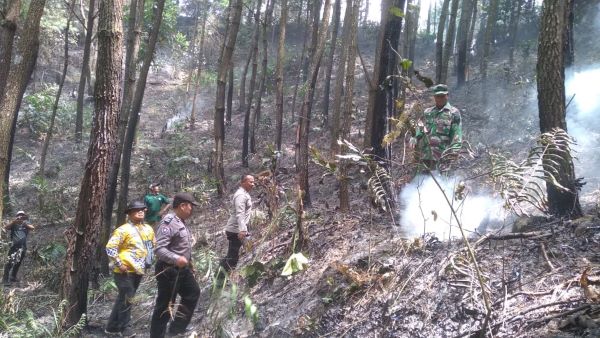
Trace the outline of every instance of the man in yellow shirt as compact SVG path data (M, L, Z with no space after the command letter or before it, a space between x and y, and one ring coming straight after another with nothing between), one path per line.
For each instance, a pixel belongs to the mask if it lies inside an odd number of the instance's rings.
M132 300L136 292L146 268L151 266L153 258L153 250L155 243L154 232L151 226L144 223L146 205L140 201L135 201L130 203L125 211L128 216L128 222L115 229L106 246L106 251L110 261L114 266L113 274L118 290L118 295L107 324L105 333L128 337L136 336L130 325Z

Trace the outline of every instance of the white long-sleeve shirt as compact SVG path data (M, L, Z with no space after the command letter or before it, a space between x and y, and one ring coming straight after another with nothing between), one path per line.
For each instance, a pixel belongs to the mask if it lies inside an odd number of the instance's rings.
M236 233L244 231L249 231L247 227L250 220L252 205L251 196L244 188L240 187L238 189L231 198L232 204L233 209L229 219L225 228L225 231Z

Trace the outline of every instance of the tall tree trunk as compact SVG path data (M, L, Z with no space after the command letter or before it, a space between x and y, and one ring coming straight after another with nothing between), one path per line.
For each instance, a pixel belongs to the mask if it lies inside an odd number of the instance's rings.
M77 323L82 315L87 312L87 295L90 270L94 264L97 246L103 244L98 242L104 210L108 175L117 141L116 132L120 105L122 62L122 0L101 0L99 12L99 33L98 64L95 94L95 107L91 138L89 145L87 160L81 186L75 220L65 233L68 243L62 282L62 298L67 300L69 305L62 323L62 327L69 327Z
M206 23L210 9L210 2L206 1L206 7L203 12L202 18L200 21L202 22L201 26L200 43L199 49L197 57L197 63L196 78L194 82L194 91L192 105L192 109L190 113L190 130L195 130L196 112L196 102L198 91L200 86L202 73L204 62L204 49L206 30Z
M248 167L249 144L250 126L252 106L252 102L254 98L254 94L256 81L256 77L258 65L258 44L260 28L260 11L262 3L261 0L257 0L257 8L254 15L255 29L251 46L252 50L252 64L250 80L250 85L244 118L243 134L242 157L242 167Z
M450 19L447 33L446 38L444 42L444 49L443 53L441 74L440 83L447 83L447 78L449 61L451 56L454 52L454 46L456 26L456 20L458 9L459 0L452 0L452 4L450 14Z
M334 58L337 42L337 37L339 28L341 11L341 0L335 0L334 4L331 40L328 57L326 65L325 83L324 88L323 107L323 111L324 127L329 127L329 105L330 95L331 77L334 65Z
M106 200L105 211L103 217L103 225L100 236L101 243L107 243L112 229L112 222L113 208L116 197L118 178L125 138L136 81L138 55L142 30L144 7L144 0L135 0L130 3L128 26L126 51L122 103L120 109L118 128L117 132L118 142L114 156L111 160L111 167L108 179L108 191L106 195ZM98 258L99 266L97 271L105 275L109 274L108 257L103 248L99 248L98 253ZM98 276L94 276L95 282Z
M229 68L228 75L227 87L228 87L227 93L226 106L226 125L231 125L232 111L233 96L234 88L234 67L233 63L231 63Z
M128 194L131 165L131 159L137 126L139 121L139 116L142 106L148 74L153 58L163 16L165 0L156 0L153 12L154 16L148 42L140 71L139 77L136 83L134 95L132 101L123 144L122 157L121 155L120 192L118 201L117 218L117 224L122 224L125 220L125 210L128 199Z
M64 53L63 69L60 80L54 103L53 103L49 126L44 139L40 157L40 165L38 175L43 178L44 176L46 159L50 143L53 135L53 131L55 123L56 115L66 76L68 67L69 55L69 39L70 27L74 5L74 0L71 0L69 15L66 24L65 30Z
M353 108L354 86L357 40L356 42L357 19L360 0L357 0L352 6L352 0L347 0L347 6L353 8L353 12L351 20L349 23L351 27L348 40L343 44L348 46L348 55L346 63L347 67L346 72L346 87L344 103L344 112L340 132L341 139L348 139L350 134ZM349 179L348 174L348 161L344 159L340 159L340 188L339 190L340 212L346 213L350 208L350 204L348 184ZM344 26L347 25L345 21Z
M36 61L39 44L39 36L40 20L44 10L45 0L32 0L23 26L23 30L19 38L17 45L16 63L11 66L5 88L0 101L0 173L5 177L9 160L8 155L11 144L11 129L14 120L17 114L17 107L19 107L32 70ZM4 206L4 198L0 203L0 215L2 215ZM1 181L0 191L4 191L4 180Z
M303 76L303 82L306 82L309 74L309 68L310 62L315 52L317 46L318 40L318 30L320 18L320 13L322 2L322 0L308 0L309 15L307 18L307 24L311 21L310 17L312 16L311 32L311 36L310 43L308 46L308 50L305 56L302 74Z
M310 5L310 0L307 0L307 6L305 26L305 31L304 33L302 50L297 69L293 95L292 102L292 119L295 119L295 112L297 95L299 86L301 79L304 79L303 71L305 57L306 55L308 38L310 29L309 30L310 10L311 6ZM303 84L306 80L302 80Z
M83 112L85 91L86 79L86 72L89 84L91 82L90 67L90 58L94 23L95 17L94 13L95 9L95 0L89 0L89 6L86 23L84 49L82 61L82 65L77 94L77 102L75 124L75 143L82 143L83 117Z
M408 57L412 62L408 73L411 78L414 71L415 58L416 50L416 45L417 35L419 27L419 21L421 10L421 0L417 0L416 8L414 8L414 15L413 17L415 21L412 26L412 30L410 36L408 43L409 47Z
M331 0L325 0L322 23L318 33L317 44L313 50L314 52L311 56L311 60L309 70L310 77L309 77L298 122L296 149L296 156L298 164L297 169L298 183L303 195L302 198L305 206L311 206L309 187L308 174L309 138L310 122L311 118L313 97L322 57L328 28L331 9Z
M281 10L279 26L278 48L276 70L276 109L275 113L276 127L276 133L275 142L277 151L281 151L282 139L283 118L284 104L284 76L283 72L285 55L285 40L288 10L288 4L287 0L281 0Z
M353 9L352 3L347 0L344 16L342 35L342 47L338 56L339 60L336 71L335 79L334 96L332 104L332 117L330 125L331 140L330 149L331 156L334 156L339 153L339 148L338 141L340 134L340 120L344 87L344 80L346 72L347 57L351 39L350 35L351 33Z
M215 106L214 125L215 148L213 162L213 174L217 182L217 191L220 198L225 194L225 187L223 163L223 148L225 136L224 120L226 79L228 71L232 58L239 29L243 0L237 0L231 6L230 22L228 26L227 34L222 49L217 79L217 86Z
M391 158L388 150L382 145L383 137L387 133L388 125L387 121L392 114L393 108L387 104L393 98L391 89L393 85L388 78L389 75L393 75L395 71L397 63L397 56L394 50L397 50L399 36L402 26L402 18L390 12L390 7L404 8L405 0L384 0L382 7L382 15L381 24L375 60L374 75L374 80L377 85L372 87L369 91L368 109L365 133L365 146L372 148L373 155L379 160Z
M271 20L274 4L274 0L268 0L265 16L262 26L262 35L263 57L261 65L261 78L259 84L256 106L253 117L251 115L250 133L249 137L250 141L250 152L254 154L256 153L256 143L255 138L256 126L261 117L261 111L262 97L265 92L266 77L268 69L268 62L267 27L271 24Z
M248 69L253 57L253 50L252 48L248 54L247 59L241 74L239 86L238 99L238 112L245 112L246 108L246 84Z
M564 50L565 48L564 56L565 68L568 68L574 65L575 58L574 49L574 13L573 8L574 4L574 0L566 0L565 19L565 33Z
M544 0L542 8L540 32L538 47L537 80L538 100L540 127L541 132L548 132L555 128L567 130L565 107L564 61L565 43L565 31L568 24L565 20L568 5L562 0ZM572 158L556 152L550 152L543 162L556 162L559 157L561 167L556 176L558 183L567 189L561 189L550 183L546 183L549 210L552 214L576 218L582 215Z
M427 18L426 25L426 35L428 38L431 33L431 22L432 10L433 4L430 2L429 2Z
M486 26L484 39L483 44L483 49L480 66L480 71L483 83L482 88L483 96L485 102L487 95L486 85L487 79L487 70L492 42L493 33L496 23L496 19L499 0L490 0L488 8L488 16Z
M465 84L466 80L467 66L468 48L471 42L468 39L470 23L472 16L473 4L471 3L475 0L463 0L463 1L457 39L458 41L457 68L457 87L460 87Z
M21 0L8 0L1 9L4 15L2 19L0 19L0 94L4 93L12 60L12 55L14 42L14 38L17 28L17 23L21 7Z
M515 0L515 4L511 11L510 29L509 54L509 67L512 69L514 66L514 51L516 46L518 30L520 18L521 10L523 6L523 0Z
M443 58L444 34L446 23L446 19L448 14L449 0L443 0L442 8L438 26L437 30L436 41L436 59L435 57L436 65L436 83L442 83L442 72Z

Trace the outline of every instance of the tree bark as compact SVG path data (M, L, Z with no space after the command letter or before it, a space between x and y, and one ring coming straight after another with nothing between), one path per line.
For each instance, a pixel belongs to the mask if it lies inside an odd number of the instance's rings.
M227 31L227 35L223 45L218 72L216 98L215 104L214 127L215 148L213 161L213 174L217 183L217 191L220 198L225 194L225 186L223 164L223 149L225 134L224 122L226 78L229 66L231 62L239 29L243 0L237 0L232 4L229 27Z
M485 90L487 79L487 68L489 60L490 55L490 51L492 43L492 39L494 28L496 24L496 19L499 0L490 0L488 8L488 16L486 26L484 39L483 44L483 49L480 66L480 71L483 83L482 88L483 96L485 101L487 91Z
M260 79L255 112L251 118L250 133L249 137L250 141L250 152L254 154L256 153L256 141L255 139L256 127L261 117L261 113L262 97L265 93L266 79L268 68L268 50L267 31L267 27L270 26L274 4L274 0L268 0L265 16L262 25L262 37L263 55L261 66L261 79Z
M44 10L45 0L32 0L23 26L23 30L17 44L17 55L14 59L18 61L10 67L9 73L4 92L0 101L0 173L5 177L9 160L8 155L11 144L11 129L14 120L17 114L17 107L19 107L26 87L37 58L37 54L39 46L39 36L40 20ZM0 202L0 215L3 215L4 201ZM0 191L4 191L4 179L0 187Z
M301 80L304 76L302 71L304 63L305 56L307 48L307 44L309 32L310 4L310 0L307 0L307 7L305 27L302 50L298 65L297 71L295 77L295 82L293 95L292 102L292 119L295 119L295 112L296 102L299 85ZM305 80L301 81L305 83Z
M565 19L565 37L564 46L565 68L568 68L574 65L575 60L574 47L574 13L573 8L574 4L574 0L566 0Z
M281 0L281 9L279 29L278 49L276 71L276 110L275 114L276 124L276 131L275 142L277 151L281 151L282 139L283 118L284 102L284 79L283 71L285 55L285 40L288 10L288 4L287 0Z
M200 86L202 73L204 62L204 50L206 30L206 23L210 9L210 2L206 1L206 7L203 12L201 20L202 22L201 26L200 43L197 59L197 64L196 77L194 83L194 91L192 103L192 109L190 113L190 130L195 130L196 112L196 102L198 91ZM229 112L229 122L231 117Z
M88 150L88 158L81 186L75 220L65 233L68 243L62 282L61 296L68 301L68 309L62 323L62 327L70 327L78 322L82 314L87 313L87 295L90 270L94 264L97 246L103 244L98 242L104 209L108 174L117 140L116 130L120 105L122 62L122 0L102 0L100 4L98 37L99 41L97 78L95 92L95 107L91 138Z
M81 72L79 82L77 94L77 102L75 124L75 143L82 143L83 115L83 111L86 80L86 73L88 74L87 78L89 78L88 83L91 82L90 67L90 59L94 22L95 17L94 13L95 5L95 0L89 0L89 6L86 23L85 38Z
M349 39L344 45L348 45L348 55L346 63L347 67L346 72L346 87L344 103L344 112L341 126L340 135L342 139L348 139L350 135L351 124L352 118L354 90L355 69L356 57L356 48L357 44L356 37L358 11L360 0L357 0L352 6L352 0L347 0L347 6L353 8L353 12L351 17ZM348 163L346 159L340 159L340 188L339 192L340 208L340 212L346 213L350 208L349 190ZM346 22L343 24L346 26Z
M228 75L227 87L228 87L227 93L226 106L226 125L231 125L232 111L233 96L234 88L234 67L233 63L231 63L229 68Z
M65 30L64 53L63 71L62 71L60 80L54 103L53 104L49 126L44 139L40 157L40 165L38 175L43 178L44 176L46 159L50 143L53 135L53 131L55 123L56 115L67 72L68 68L69 54L69 39L70 27L74 5L74 0L71 0L69 15L66 24Z
M310 76L307 85L307 89L304 95L301 111L299 117L297 133L296 151L298 162L297 173L299 186L302 191L304 206L311 206L309 189L308 172L309 132L312 109L313 95L317 80L329 23L331 8L331 0L325 0L322 23L318 33L318 39L314 53L311 57L309 72Z
M466 83L468 50L471 42L468 39L470 23L472 17L473 3L474 0L463 0L460 19L457 39L458 41L457 68L457 87L461 87Z
M518 29L519 25L521 11L523 4L523 0L515 0L516 5L511 9L510 25L509 32L509 67L512 69L514 66L514 51L516 46Z
M148 42L140 71L139 77L136 83L134 95L132 101L123 144L123 149L121 159L120 192L118 201L117 218L117 224L121 224L125 222L125 210L128 200L128 194L131 165L131 157L133 150L133 145L143 101L149 70L154 56L155 48L158 38L164 10L165 0L156 0L154 8L154 16Z
M449 0L443 0L442 8L438 26L437 30L436 41L436 83L442 83L442 72L443 58L444 34L446 23L446 18L448 14Z
M451 56L454 52L454 46L456 26L456 20L458 9L459 0L452 0L452 4L450 14L450 19L447 33L446 38L444 42L444 48L443 53L441 74L440 83L447 83L447 78L449 62Z
M252 64L250 80L250 84L246 106L246 109L244 117L243 136L242 153L242 167L248 167L250 124L252 116L252 102L254 98L254 94L256 82L256 77L258 65L258 44L260 28L260 12L262 1L258 0L257 2L257 6L254 17L255 27L251 48L252 48Z
M21 6L21 0L8 0L2 8L4 15L2 19L0 19L0 93L4 93L7 81L12 60L12 55L14 42L14 38L17 28L17 23Z
M240 78L238 98L238 111L241 112L246 110L246 84L248 69L253 57L253 49L251 49L249 53Z
M564 61L565 46L566 14L567 4L562 0L544 0L541 15L540 35L538 45L537 82L539 115L541 132L548 132L556 128L567 130L565 107ZM565 156L560 153L550 151L548 156L544 160L544 164L548 172L547 162L554 161L558 158L562 158L561 167L556 176L558 183L569 190L560 189L551 183L546 183L549 211L556 216L577 218L582 215L578 194L578 186L575 178L573 162L571 156Z
M393 108L387 103L393 99L392 95L393 80L385 79L396 72L397 56L394 50L397 50L399 36L402 26L402 18L390 13L390 7L403 8L406 0L384 0L382 7L382 17L377 49L375 59L374 80L377 86L372 87L369 91L369 96L367 117L365 133L365 147L372 147L372 153L377 160L382 160L389 159L391 155L387 149L382 145L383 138L387 132L388 126L388 118L392 116Z
M330 95L331 77L334 65L334 58L335 52L337 45L337 37L340 23L341 7L341 0L335 0L333 14L333 20L332 25L331 42L328 57L326 65L326 71L324 88L323 107L323 111L324 127L328 128L329 124L329 107Z
M340 133L340 121L342 102L342 97L344 89L344 80L346 72L347 57L351 39L350 35L351 33L353 9L351 2L346 4L346 10L345 8L342 36L343 45L338 56L339 60L336 71L334 92L334 96L332 104L332 117L330 125L331 140L330 149L331 156L334 156L339 153L339 148L338 141Z

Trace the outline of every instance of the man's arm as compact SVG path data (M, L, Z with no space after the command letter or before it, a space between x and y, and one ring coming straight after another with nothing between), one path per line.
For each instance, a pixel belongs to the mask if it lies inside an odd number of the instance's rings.
M123 242L125 234L121 228L116 228L106 245L106 252L109 259L111 261L122 271L126 271L128 269L124 265L119 258L119 248Z
M171 239L172 235L170 227L166 224L161 224L157 232L156 237L156 245L154 250L157 258L167 263L171 264L175 264L180 256L172 252L168 249Z
M161 216L164 215L167 211L168 210L172 207L171 203L167 197L163 196L162 201L161 199L161 204L163 204L163 206L159 212L160 217Z
M450 132L451 138L450 149L457 151L461 149L462 145L462 124L461 117L460 113L457 112L455 115L454 113L452 118L453 118L451 126L451 134Z
M240 195L235 196L233 200L236 219L238 225L238 229L240 233L243 232L247 232L247 227L245 213L245 206L247 198L242 194L238 194Z

